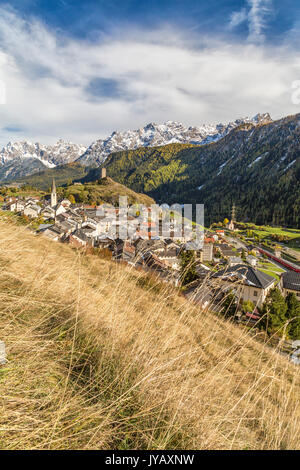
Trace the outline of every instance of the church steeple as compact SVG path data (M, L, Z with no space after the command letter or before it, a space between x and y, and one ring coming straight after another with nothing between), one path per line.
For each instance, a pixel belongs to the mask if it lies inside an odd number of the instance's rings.
M54 177L52 181L51 194L51 207L53 207L57 205L57 198L56 189L55 180Z

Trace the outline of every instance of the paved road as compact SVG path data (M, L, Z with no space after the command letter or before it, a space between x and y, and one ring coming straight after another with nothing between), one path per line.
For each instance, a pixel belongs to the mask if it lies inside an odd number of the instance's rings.
M226 236L222 237L227 241L233 245L238 248L241 248L247 250L247 245L239 240L239 239L228 236Z

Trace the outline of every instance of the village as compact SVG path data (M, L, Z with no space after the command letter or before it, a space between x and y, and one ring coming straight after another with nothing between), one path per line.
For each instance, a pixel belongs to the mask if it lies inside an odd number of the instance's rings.
M150 207L142 216L131 213L126 218L125 228L120 209L106 203L101 206L73 203L66 198L58 200L55 181L53 178L50 199L41 200L40 196L29 196L25 198L9 196L4 201L1 209L39 222L33 233L55 242L67 243L76 249L93 250L113 260L126 263L136 268L155 273L165 282L169 282L176 286L183 286L182 253L187 252L192 253L193 274L188 285L184 287L184 294L202 307L218 313L222 300L230 292L234 294L237 307L234 320L250 327L256 325L260 319L260 312L269 292L277 286L284 297L293 292L300 301L300 273L295 270L283 269L277 262L267 262L258 245L251 240L242 240L238 237L235 225L235 208L225 226L213 229L203 229L203 237L200 244L195 242L195 233L192 224L183 231L180 222L173 213L167 212L168 223L164 225L163 220L153 221ZM295 361L299 361L298 356L299 341L289 342L289 349L298 350ZM265 271L272 266L273 272ZM102 178L107 176L104 168Z

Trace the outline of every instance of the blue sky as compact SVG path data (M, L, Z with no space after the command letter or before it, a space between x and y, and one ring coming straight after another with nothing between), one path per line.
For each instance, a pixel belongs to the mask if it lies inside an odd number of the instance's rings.
M291 82L300 79L300 3L295 0L197 0L87 0L83 1L55 0L12 0L8 3L0 0L0 80L6 91L6 102L0 105L0 144L23 139L52 143L60 137L80 143L87 144L114 131L140 127L151 121L160 122L171 120L181 121L188 125L223 122L268 111L276 118L300 111L291 101Z

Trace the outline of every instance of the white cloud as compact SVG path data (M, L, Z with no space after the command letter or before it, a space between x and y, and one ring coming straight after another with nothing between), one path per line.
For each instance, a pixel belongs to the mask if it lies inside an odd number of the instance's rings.
M249 23L249 39L255 42L260 41L264 39L263 31L266 24L265 20L268 13L269 13L272 6L272 0L247 0L250 6L250 10L248 15Z
M249 33L248 38L248 42L259 43L263 42L265 38L264 33L268 16L272 10L272 0L247 0L247 4L249 8L248 11L244 7L239 11L232 13L229 24L229 29L233 29L246 21L247 21Z
M233 12L230 18L229 28L232 29L238 26L244 22L248 19L248 15L245 8L244 8L239 11L235 12Z
M136 128L152 121L178 120L190 125L231 120L240 117L268 111L276 117L297 112L297 108L291 103L291 82L296 79L294 57L285 49L270 49L266 45L252 44L233 44L211 39L173 31L170 27L150 32L136 30L122 33L91 43L76 39L64 37L58 32L49 30L37 20L26 22L11 11L1 8L0 13L0 80L5 81L7 103L0 106L1 120L0 128L20 128L20 132L0 131L0 142L5 145L8 140L27 139L49 143L61 137L88 145L97 138L104 137L116 129ZM91 81L99 78L111 79L119 84L121 91L115 98L91 97L87 90ZM263 30L253 26L256 35Z

